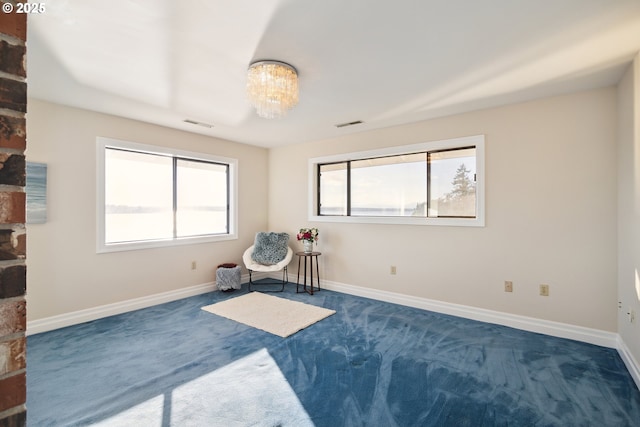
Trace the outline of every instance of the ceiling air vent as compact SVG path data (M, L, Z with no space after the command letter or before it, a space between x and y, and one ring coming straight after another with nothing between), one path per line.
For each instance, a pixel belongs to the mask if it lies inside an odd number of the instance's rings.
M184 122L187 123L203 127L208 128L212 128L215 126L210 124L196 121L194 120L189 119L185 119Z
M364 123L360 120L355 121L351 122L350 122L338 124L335 125L336 128L340 128L350 126L361 124Z

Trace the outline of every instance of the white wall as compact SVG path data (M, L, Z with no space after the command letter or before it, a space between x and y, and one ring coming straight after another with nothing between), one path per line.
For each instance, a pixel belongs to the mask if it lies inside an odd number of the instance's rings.
M268 155L266 149L207 137L116 117L29 99L27 121L28 147L26 160L48 164L48 219L46 224L28 224L27 265L29 321L207 283L215 280L215 267L223 262L241 263L241 254L253 241L256 231L267 229L267 203ZM165 146L235 158L239 160L239 240L126 252L96 254L96 136L102 136L148 144ZM198 268L191 271L191 261L196 261Z
M634 64L630 66L618 87L618 189L619 193L618 212L619 223L618 238L619 269L618 274L618 294L621 307L618 311L618 331L622 339L638 365L640 361L640 199L640 54L635 59ZM636 320L631 323L627 314L631 311L635 312Z
M528 316L608 331L617 331L617 291L616 90L608 88L557 97L309 143L276 148L269 151L269 228L294 232L300 227L316 226L320 229L321 275L329 281ZM478 134L486 134L486 228L321 223L309 223L307 217L307 159L313 157ZM540 283L550 284L550 297L538 296ZM514 281L514 293L504 293L504 280ZM397 265L397 276L389 275L389 265Z

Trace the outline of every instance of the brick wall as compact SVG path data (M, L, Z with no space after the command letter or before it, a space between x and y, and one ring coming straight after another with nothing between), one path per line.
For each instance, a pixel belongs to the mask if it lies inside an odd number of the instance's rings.
M26 97L27 91L25 61L26 49L26 15L0 12L0 427L26 426L26 341L25 337L26 321L26 268L25 264L26 250L25 205L25 161L26 135L25 118L27 102Z

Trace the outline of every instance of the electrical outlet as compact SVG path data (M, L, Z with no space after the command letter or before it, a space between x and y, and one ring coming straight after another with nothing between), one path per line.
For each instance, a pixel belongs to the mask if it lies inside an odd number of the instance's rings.
M396 275L396 266L392 266L394 265L390 266L390 274L392 275Z
M196 261L192 261L191 264L191 268L192 270L196 270L197 269L197 265Z
M628 316L629 323L634 323L635 319L635 312L634 310L630 308L627 314Z
M543 296L549 296L549 285L543 284L541 284L540 287L540 295Z
M513 292L513 282L511 281L505 281L504 284L505 289L503 290L506 292Z

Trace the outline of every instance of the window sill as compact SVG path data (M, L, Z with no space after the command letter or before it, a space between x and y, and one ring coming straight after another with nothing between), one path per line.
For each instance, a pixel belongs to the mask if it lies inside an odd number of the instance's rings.
M430 218L398 217L369 217L339 216L309 216L309 222L342 223L365 224L381 224L404 225L435 226L452 226L475 227L485 227L484 218Z
M106 253L128 251L149 249L165 247L188 245L208 243L232 240L238 239L237 234L226 234L228 235L205 236L188 237L175 239L168 239L134 242L116 243L101 245L99 245L96 250L97 253Z

